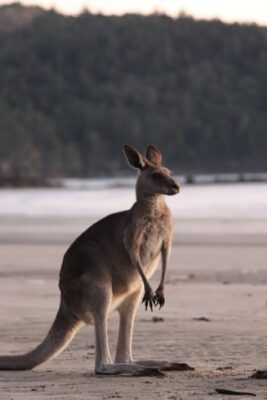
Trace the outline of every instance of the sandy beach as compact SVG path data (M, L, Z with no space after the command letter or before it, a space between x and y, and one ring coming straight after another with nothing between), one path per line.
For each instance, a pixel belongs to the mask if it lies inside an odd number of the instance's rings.
M165 359L187 363L196 370L185 372L165 372L165 377L94 377L94 337L93 328L83 327L68 348L56 358L32 371L22 372L0 372L0 400L37 399L109 399L113 398L132 399L223 399L228 397L215 392L215 388L221 388L255 393L259 399L267 399L267 380L248 379L255 370L267 369L266 333L267 329L267 234L261 227L266 226L266 220L251 220L249 230L247 221L241 218L224 220L213 217L175 219L175 232L169 268L165 307L152 313L139 306L135 325L133 350L135 359ZM96 218L34 216L0 216L0 277L1 281L0 302L0 354L17 354L31 349L41 341L49 328L57 310L59 300L58 275L63 254L73 239ZM114 314L110 315L109 331L111 348L114 353L117 336L118 317ZM152 287L156 287L159 276L159 270L151 280ZM154 323L151 317L162 317L163 321ZM204 316L208 321L198 319ZM233 398L245 398L240 395Z

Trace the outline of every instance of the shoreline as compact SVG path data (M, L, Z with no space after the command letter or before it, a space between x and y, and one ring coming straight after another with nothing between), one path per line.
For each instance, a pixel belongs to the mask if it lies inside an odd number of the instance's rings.
M81 188L88 189L114 188L133 187L135 182L135 177L131 175L128 176L120 173L116 176L105 176L99 177L95 176L87 177L78 177L74 178L66 177L60 178L38 177L0 177L0 189L11 188L19 189L36 188L56 188L77 189ZM194 185L212 184L247 183L267 183L267 172L246 172L238 173L233 173L215 173L199 174L201 173L178 175L176 176L181 184Z

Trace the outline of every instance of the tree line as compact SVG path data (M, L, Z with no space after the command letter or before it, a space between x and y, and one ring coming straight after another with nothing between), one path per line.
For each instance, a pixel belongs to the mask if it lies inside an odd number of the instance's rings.
M0 17L0 175L33 177L82 176L113 174L126 170L127 166L121 152L122 143L129 143L141 150L148 143L153 143L162 149L165 161L179 173L189 172L258 171L267 169L267 67L267 28L254 25L226 24L216 20L210 21L196 20L186 15L175 19L157 14L149 16L131 15L109 17L85 12L77 17L67 17L52 11L39 13L28 23L13 29L2 29Z

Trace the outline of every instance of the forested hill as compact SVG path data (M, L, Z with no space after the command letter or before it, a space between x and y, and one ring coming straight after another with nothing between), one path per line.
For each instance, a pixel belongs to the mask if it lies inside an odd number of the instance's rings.
M5 6L0 9L0 175L83 176L112 173L128 169L121 151L122 143L129 143L142 150L147 143L153 143L163 149L165 160L178 172L248 171L267 170L267 29L253 25L225 24L219 21L197 21L189 17L174 19L161 15L148 16L128 15L121 17L107 17L86 12L77 17L68 17L52 12L36 11L21 24L20 13L26 10L16 4L13 8L12 26Z

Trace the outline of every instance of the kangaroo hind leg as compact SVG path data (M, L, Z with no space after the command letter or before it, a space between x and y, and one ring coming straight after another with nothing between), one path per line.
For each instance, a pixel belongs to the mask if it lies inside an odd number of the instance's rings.
M130 363L134 366L142 367L144 369L141 371L148 371L148 375L152 370L171 371L192 370L193 368L189 367L187 364L167 361L155 360L147 360L133 361L132 354L132 337L135 314L141 297L142 292L142 288L129 296L125 300L119 309L120 319L120 323L118 341L115 361L117 365L120 363Z
M128 359L130 353L121 342L121 348L125 348L125 357L126 363L122 357L120 362L113 363L110 354L108 340L108 332L107 327L108 311L111 301L111 295L108 302L101 302L97 307L94 313L95 338L96 348L95 373L103 375L121 375L140 376L163 375L159 370L145 367L133 364ZM107 299L107 293L100 295L98 298ZM119 340L122 339L122 327L120 330ZM116 358L118 359L118 350ZM128 343L126 339L125 344Z

